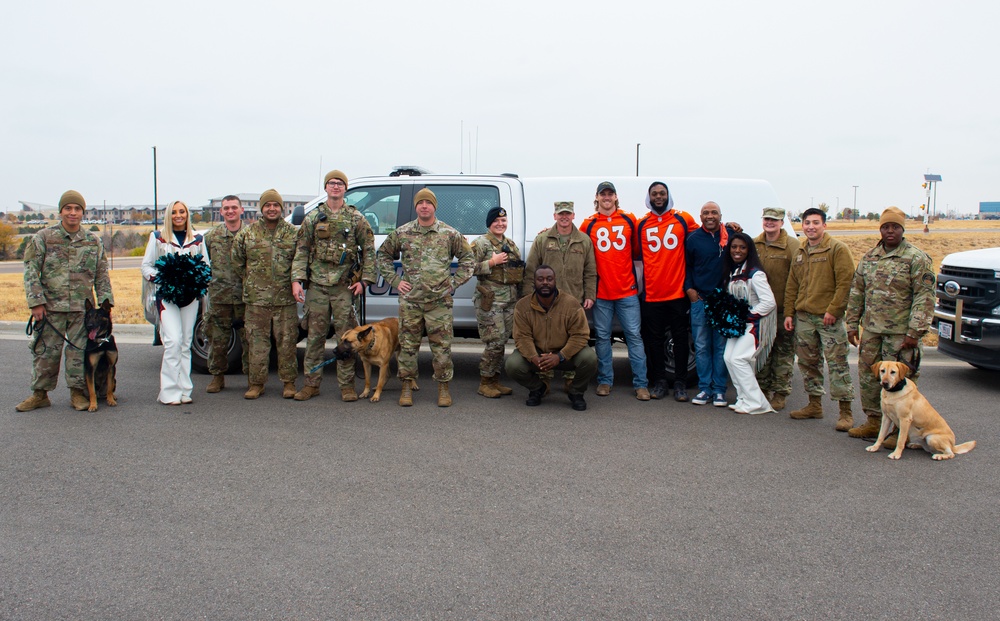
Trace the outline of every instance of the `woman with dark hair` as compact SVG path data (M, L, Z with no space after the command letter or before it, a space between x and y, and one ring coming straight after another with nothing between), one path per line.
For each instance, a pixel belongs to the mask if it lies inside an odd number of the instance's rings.
M759 386L755 374L766 362L775 335L777 324L775 300L751 237L743 232L731 235L726 249L725 258L727 276L724 285L725 290L735 298L749 304L749 310L746 320L746 328L742 335L727 340L724 356L727 369L737 391L737 401L729 407L739 414L762 414L774 411Z
M192 403L191 354L194 327L198 314L198 301L205 293L202 283L207 287L207 278L210 272L201 234L195 233L186 203L175 201L166 209L163 230L151 233L141 267L143 278L156 284L156 302L159 312L159 329L164 348L160 374L160 391L157 400L170 406ZM192 260L185 263L167 255L189 255Z

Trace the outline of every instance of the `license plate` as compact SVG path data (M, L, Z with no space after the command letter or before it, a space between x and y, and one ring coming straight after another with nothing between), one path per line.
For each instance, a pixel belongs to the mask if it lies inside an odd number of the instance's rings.
M947 340L952 340L953 330L953 324L942 321L939 321L938 332L939 338Z

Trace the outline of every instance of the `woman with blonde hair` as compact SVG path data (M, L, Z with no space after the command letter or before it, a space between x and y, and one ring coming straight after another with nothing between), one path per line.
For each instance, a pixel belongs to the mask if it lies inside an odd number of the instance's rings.
M150 236L141 267L143 278L155 283L155 300L159 313L159 328L164 350L161 364L159 402L170 405L192 403L191 354L194 327L198 313L198 300L203 297L210 277L209 261L204 249L202 236L193 230L188 206L181 201L174 201L166 209L163 231L153 231Z

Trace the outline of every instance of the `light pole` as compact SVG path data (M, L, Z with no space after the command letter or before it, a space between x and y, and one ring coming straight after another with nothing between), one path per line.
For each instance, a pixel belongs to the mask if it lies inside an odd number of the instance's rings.
M640 144L642 143L637 143L636 146L636 175L638 178L639 174L639 152Z
M853 185L855 186L852 186L854 190L854 206L852 212L854 216L854 222L856 222L857 210L857 190L859 186L857 185Z

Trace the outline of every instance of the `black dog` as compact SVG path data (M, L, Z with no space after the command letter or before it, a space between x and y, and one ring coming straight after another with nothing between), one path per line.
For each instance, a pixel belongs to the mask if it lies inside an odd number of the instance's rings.
M88 340L84 356L86 381L90 402L88 411L93 412L98 410L97 402L98 396L106 396L108 406L116 406L117 402L114 393L116 386L116 366L118 359L118 352L112 330L112 322L110 312L111 306L106 300L98 308L88 299L85 306L86 310L84 322Z

